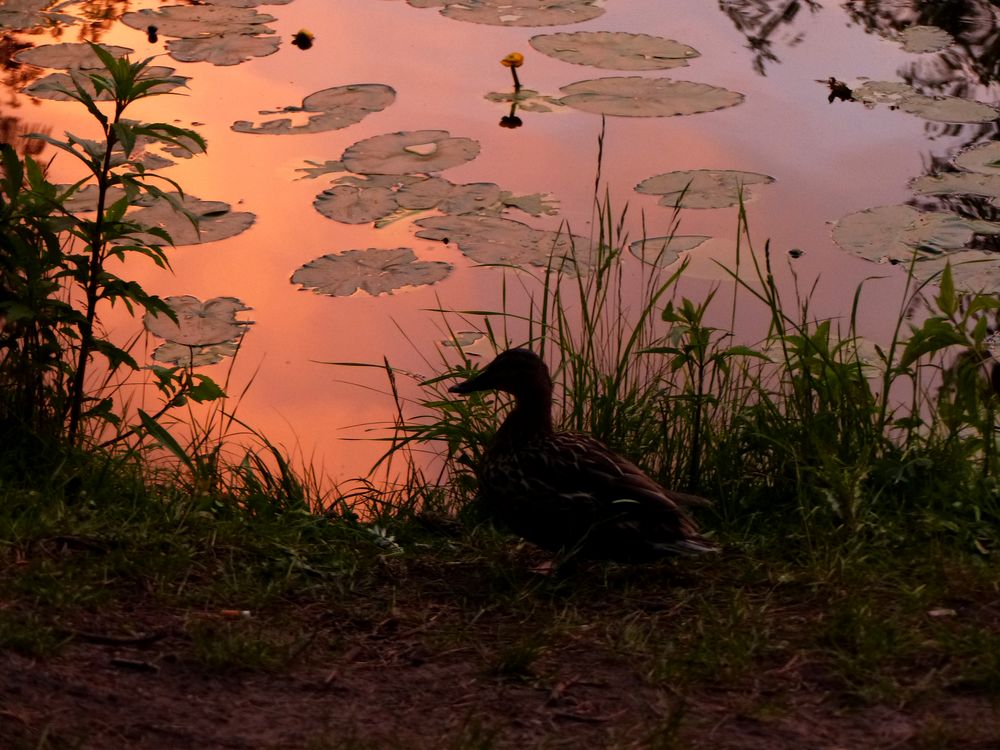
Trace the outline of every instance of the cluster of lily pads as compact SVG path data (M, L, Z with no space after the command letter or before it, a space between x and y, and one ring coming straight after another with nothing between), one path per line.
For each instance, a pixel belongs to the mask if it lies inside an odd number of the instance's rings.
M147 330L165 341L153 353L153 359L160 362L192 367L218 363L224 358L235 355L241 338L253 321L237 319L236 314L252 309L238 299L231 297L218 297L203 301L189 295L168 297L164 300L176 315L176 322L165 315L147 314L144 322Z
M985 103L954 96L930 96L920 93L907 83L893 81L867 81L853 89L853 98L870 108L880 104L912 114L926 120L948 123L983 123L995 121L1000 114L996 108Z
M919 279L931 279L941 271L946 263L952 264L955 287L971 292L995 293L1000 290L1000 258L996 253L966 249L976 235L1000 236L1000 223L968 218L946 211L921 211L909 205L892 205L868 209L842 218L833 228L833 238L840 247L869 261L907 265L912 261L914 275ZM910 188L919 195L975 195L1000 200L1000 142L988 141L966 149L955 157L953 164L957 171L923 176L911 182Z
M547 96L531 89L516 88L514 92L492 92L486 95L488 100L514 104L524 111L544 112L563 106L597 114L628 117L660 117L704 113L736 105L743 101L743 94L707 84L663 78L649 78L638 76L615 76L579 81L560 88L562 97ZM611 70L634 71L664 70L688 65L688 61L699 56L699 52L691 46L667 38L624 32L579 32L535 35L528 42L538 52L565 62Z
M236 320L235 313L250 309L234 298L222 297L204 302L186 296L167 298L178 317L177 324L165 317L148 316L145 323L150 331L167 341L154 352L154 360L189 366L214 363L235 353L239 338L249 322ZM175 246L212 242L238 235L250 227L256 218L253 213L233 210L226 202L202 200L191 194L167 193L162 197L144 192L135 197L126 214L127 219L142 227L159 228L167 232ZM26 49L17 54L16 62L61 71L46 75L25 88L25 94L64 102L73 98L66 92L81 84L100 100L107 99L107 92L95 93L88 74L104 68L91 46L83 43L58 43ZM173 165L176 158L189 158L203 150L196 144L155 142L141 135L133 145L128 160L139 163L148 171ZM97 211L98 190L94 184L76 191L62 202L65 209L81 215ZM143 76L169 79L159 86L165 92L184 85L188 79L175 75L172 67L150 66ZM103 156L105 143L68 135L69 144L82 154L93 158ZM119 241L158 244L163 241L156 236L140 234ZM122 46L100 45L116 58L131 54L133 50ZM111 167L125 163L126 157L119 143L111 153ZM106 200L116 202L125 195L119 188L112 188Z
M167 52L176 60L186 62L205 62L221 66L235 65L253 58L267 56L277 51L281 43L274 30L266 25L276 20L273 16L258 12L254 6L262 4L284 4L291 0L231 0L227 2L186 5L173 5L127 12L121 18L122 22L135 29L172 38L166 44Z
M433 211L439 214L416 220L417 237L454 244L464 254L478 264L545 265L552 254L572 255L574 241L582 249L587 241L553 231L536 229L500 214L512 208L536 216L555 211L546 195L517 196L492 183L455 184L437 173L473 160L479 153L479 144L472 139L453 136L445 130L419 130L384 134L365 139L347 147L339 160L306 168L309 178L339 172L329 188L319 194L313 204L322 215L342 223L383 225L403 217ZM418 260L412 248L366 248L325 255L302 266L292 275L292 282L322 294L344 296L361 290L372 294L390 293L397 288L437 282L451 272L451 264Z
M602 15L605 11L596 0L474 0L406 0L414 8L437 8L443 16L456 20L481 24L508 26L546 26L565 25L587 21Z
M745 171L700 169L667 172L642 180L635 188L637 193L661 196L658 204L675 209L687 208L704 209L733 207L752 200L751 186L772 183L774 178L763 174ZM694 249L710 237L695 235L671 235L664 237L653 237L633 242L630 247L631 253L650 265L665 266L678 260L679 254Z
M17 53L15 60L20 63L63 71L51 73L33 82L24 89L24 93L37 98L61 101L70 101L71 97L65 93L65 89L73 90L74 80L80 84L98 101L106 101L111 96L105 91L96 93L86 73L103 70L103 65L88 44L81 43L58 43L30 48ZM165 93L186 84L189 78L175 75L175 69L167 66L149 66L144 73L145 78L169 78L170 80L153 88L154 92ZM100 45L117 59L135 52L130 48L113 45Z

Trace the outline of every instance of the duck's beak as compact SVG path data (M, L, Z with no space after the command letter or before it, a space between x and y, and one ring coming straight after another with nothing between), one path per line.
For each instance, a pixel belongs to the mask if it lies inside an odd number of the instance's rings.
M449 388L449 392L459 394L467 394L492 388L492 386L484 382L484 377L485 371L481 371L480 373L468 379Z
M459 394L468 394L476 391L475 382L477 378L472 378L460 383L459 383L449 388L449 392Z

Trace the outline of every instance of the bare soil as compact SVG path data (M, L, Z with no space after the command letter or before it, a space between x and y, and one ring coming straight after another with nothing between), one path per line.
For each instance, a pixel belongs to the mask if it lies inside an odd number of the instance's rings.
M676 603L699 582L696 575L677 576L673 568L611 573L622 580L608 582L608 569L576 571L572 581L555 586L544 576L537 585L528 573L509 587L510 599L495 596L498 584L473 564L391 564L377 579L340 596L277 602L249 615L220 608L166 605L153 594L60 618L56 630L67 642L48 658L0 650L0 748L165 748L711 748L715 750L840 750L932 748L1000 749L1000 713L988 690L936 679L952 667L943 659L918 656L892 669L895 690L874 698L845 681L829 655L804 636L817 606L796 596L770 610L770 639L742 669L722 665L717 673L656 672L657 648L623 636L649 625L665 629L699 627ZM588 576L605 576L587 597L565 592Z

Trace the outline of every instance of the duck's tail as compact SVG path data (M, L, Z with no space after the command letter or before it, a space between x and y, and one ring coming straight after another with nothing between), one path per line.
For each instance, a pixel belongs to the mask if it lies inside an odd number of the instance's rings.
M710 553L719 553L720 549L700 537L695 538L685 538L674 542L657 544L656 546L666 552L677 554L692 555Z
M701 496L670 489L670 490L664 489L665 494L682 508L699 507L710 507L714 506L714 501Z

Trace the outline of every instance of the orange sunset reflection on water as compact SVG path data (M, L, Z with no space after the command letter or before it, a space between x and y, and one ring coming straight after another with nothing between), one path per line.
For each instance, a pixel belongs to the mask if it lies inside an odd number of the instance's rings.
M467 331L469 323L435 310L499 310L504 302L517 316L528 313L523 287L538 290L511 270L477 267L454 245L416 237L413 216L382 226L334 222L312 208L317 194L329 187L333 174L303 180L306 163L337 160L350 145L373 136L401 131L442 130L480 143L477 158L439 173L453 183L491 182L517 195L550 194L559 202L557 216L505 215L544 230L567 226L574 234L591 237L599 135L604 131L600 195L609 194L615 215L627 209L626 228L632 239L669 232L673 211L632 189L649 176L677 170L720 169L756 172L774 177L773 184L755 186L746 208L752 246L759 259L769 239L773 270L784 290L817 288L811 309L817 317L846 315L858 283L876 275L860 305L863 332L875 338L886 334L900 306L904 280L896 268L873 264L837 248L830 236L831 222L862 209L914 200L907 183L970 143L995 138L995 124L942 126L887 108L827 100L826 78L897 80L920 61L880 32L879 19L861 19L833 2L807 5L771 26L738 16L739 3L721 7L688 0L666 6L659 0L604 0L604 15L579 23L547 27L499 26L458 21L399 0L296 1L259 7L282 42L276 53L233 66L178 62L165 55L167 34L150 43L145 32L114 21L98 34L102 43L127 46L191 79L183 96L161 96L137 106L132 116L195 128L208 140L208 152L160 171L193 195L257 215L251 229L227 240L170 249L172 274L136 259L126 273L156 295L237 298L253 309L242 316L252 321L236 359L203 370L241 394L237 417L314 465L335 481L364 474L385 446L368 439L396 416L383 371L330 365L334 362L384 363L424 378L459 355L443 346L448 324ZM488 92L511 92L511 75L498 61L515 49L526 57L518 73L525 87L556 98L562 85L604 76L664 77L710 84L744 95L742 103L713 111L674 117L606 117L563 106L544 113L519 109L520 128L498 127L510 104L486 100ZM454 270L440 283L382 294L329 297L301 290L289 280L297 268L323 255L354 249L412 247L419 259L449 262ZM635 72L572 64L535 52L528 40L539 33L622 30L679 40L701 52L686 67ZM394 103L343 129L292 135L236 134L232 122L261 119L257 111L296 106L313 91L358 83L381 83L396 90ZM732 299L732 282L718 264L736 264L738 209L682 209L679 233L712 237L693 252L679 292L698 299L721 284L720 298ZM71 103L36 100L7 88L3 117L87 135L87 118ZM738 317L748 341L763 334L764 311L746 294L737 298ZM118 310L104 315L116 338L124 341L141 326ZM967 97L995 103L997 90L992 80L972 81ZM79 177L75 164L58 157L50 169L62 181ZM297 49L290 41L304 27L315 36L310 50ZM718 305L713 325L726 326L733 311L730 302ZM80 27L68 26L58 41L80 39ZM161 5L138 3L114 6L116 13ZM52 41L44 33L18 37L35 45ZM751 267L745 237L740 250L743 271ZM404 396L419 397L419 389L405 384ZM527 331L511 323L514 342ZM295 125L306 121L304 113L290 113Z

